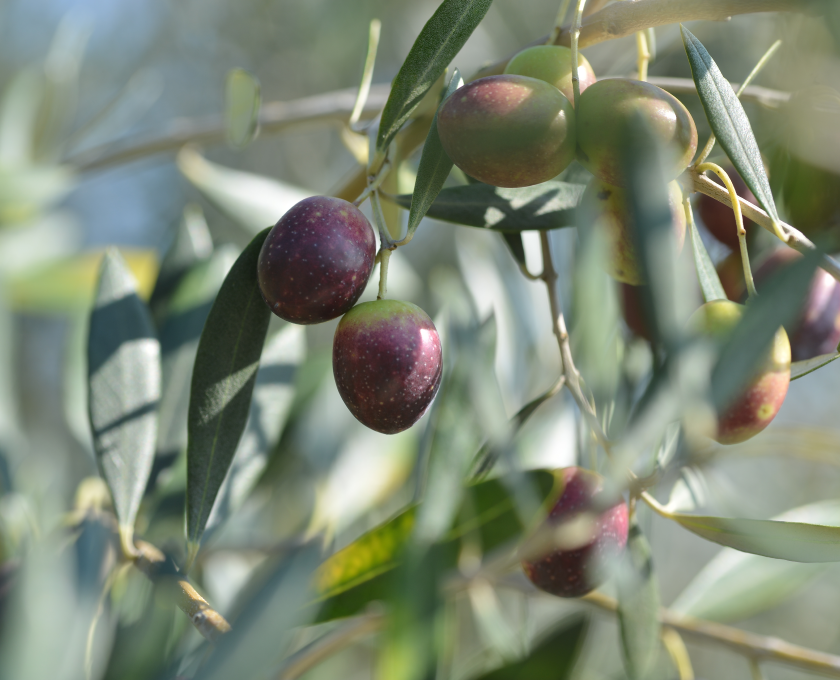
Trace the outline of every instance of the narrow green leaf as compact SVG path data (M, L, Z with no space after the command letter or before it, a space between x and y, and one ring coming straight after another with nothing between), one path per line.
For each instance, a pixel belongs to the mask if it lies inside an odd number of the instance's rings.
M276 445L286 423L295 393L295 380L298 367L305 357L306 351L304 327L290 324L268 341L263 351L257 375L247 424L226 478L219 491L207 524L207 531L221 524L236 510L240 507L253 488L266 466L269 455Z
M480 676L475 680L565 680L571 677L588 629L588 621L584 616L576 615L563 620L552 630L543 636L542 640L537 643L525 659L502 667Z
M363 609L369 602L386 597L389 591L387 576L401 561L403 553L410 540L416 522L417 506L412 506L359 538L324 561L315 574L314 588L319 600L326 601L318 619L324 621L353 615ZM443 536L439 544L450 568L456 566L462 538L469 535L471 540L476 539L485 553L498 547L520 536L525 528L519 518L514 500L504 479L494 479L467 486L464 502L452 529ZM538 491L541 501L547 497L554 485L554 476L545 470L526 473L524 481Z
M800 522L744 519L678 514L670 516L686 529L712 542L744 552L779 559L807 563L840 561L840 527L820 525Z
M291 551L269 569L260 586L254 589L231 631L223 636L213 648L196 678L202 680L257 680L276 676L276 669L292 642L295 628L307 624L316 613L313 607L307 605L311 600L310 579L320 560L321 549L316 540Z
M225 94L225 117L226 131L228 142L236 148L244 148L255 138L258 132L259 114L261 102L261 92L260 83L254 75L240 68L229 70L226 81Z
M798 361L791 364L791 380L795 380L811 373L831 363L840 357L840 353L836 353L825 354L814 357L810 359Z
M166 467L186 448L189 399L192 373L199 339L214 300L228 273L238 256L237 249L231 245L220 247L210 258L196 264L180 278L180 283L170 295L160 333L162 361L162 392L157 445L157 471Z
M414 190L412 194L408 220L407 237L412 236L442 188L453 165L441 144L437 128L437 112L436 112L424 145L418 168ZM443 98L443 102L457 89L465 83L456 67Z
M765 211L775 220L779 219L759 149L744 108L730 85L702 43L681 24L682 37L698 93L712 131L734 166Z
M375 148L380 152L384 152L396 134L420 103L426 93L444 72L446 68L484 17L493 0L444 0L421 31L393 82L392 88L382 114Z
M648 678L657 660L660 645L659 596L650 547L634 516L631 523L625 555L621 563L618 581L618 614L625 668L630 679L635 680Z
M181 173L213 203L249 232L256 234L267 226L275 224L286 211L301 200L312 195L310 191L263 176L231 169L208 161L192 148L186 147L178 153L177 164Z
M726 300L727 298L714 265L702 240L695 223L692 219L688 225L697 275L705 303L715 300Z
M822 564L803 564L753 555L727 548L721 551L708 563L679 596L670 609L688 615L715 621L729 621L745 619L775 606L822 573L827 566ZM784 522L800 522L840 527L840 501L833 500L811 504L785 512L773 519Z
M527 267L527 262L522 235L521 233L509 232L501 232L501 235L513 257L521 267Z
M770 346L777 330L780 326L793 324L801 310L816 268L819 263L820 253L815 249L774 274L762 287L762 292L747 304L743 317L721 350L718 361L712 372L712 391L715 404L720 407L727 407L729 402L743 387Z
M551 181L534 186L514 189L495 187L481 183L442 189L426 213L430 218L468 226L491 229L503 232L517 232L525 230L544 230L575 226L576 210L585 186L555 181ZM406 194L397 196L393 199L402 207L410 208L412 197Z
M261 296L257 280L257 263L259 252L269 229L265 229L252 240L239 257L228 274L208 316L199 343L192 378L188 426L186 510L186 531L191 555L195 554L216 496L230 466L248 417L257 371L271 313Z
M89 411L95 451L100 470L112 493L115 510L122 534L129 545L135 519L150 472L154 456L161 380L160 348L148 309L137 294L135 281L125 262L116 250L107 251L101 265L94 306L90 318L88 345Z

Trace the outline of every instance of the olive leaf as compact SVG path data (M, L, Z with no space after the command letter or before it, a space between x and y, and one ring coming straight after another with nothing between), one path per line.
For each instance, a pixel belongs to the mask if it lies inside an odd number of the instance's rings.
M688 223L689 234L691 241L696 271L704 301L723 300L727 299L715 267L701 238L693 219Z
M417 172L415 187L412 195L407 228L407 237L411 237L439 193L453 165L441 143L437 128L437 121L438 113L436 112L424 145ZM463 85L464 81L456 67L445 93L441 106L454 91Z
M270 229L265 229L252 240L239 257L226 277L211 309L199 341L192 377L188 424L186 506L186 531L190 560L197 552L211 509L234 456L248 417L257 371L271 313L262 298L257 281L257 262L260 250Z
M524 659L507 665L479 676L476 680L565 680L571 677L588 630L588 619L581 615L574 615L562 621L545 635L541 639Z
M772 193L757 143L743 106L730 85L702 43L681 24L682 37L698 93L712 131L732 163L760 204L775 221L779 220Z
M840 357L840 353L835 352L821 355L807 359L791 363L791 374L790 379L795 380L811 373L831 363Z
M493 0L444 0L421 31L393 82L392 88L381 117L376 144L377 151L385 152L394 137L420 103L425 95L463 46L486 14Z
M626 550L619 568L618 582L618 615L625 669L631 680L648 678L656 662L660 646L659 597L657 583L653 567L651 549L634 516L630 525Z
M795 562L811 563L840 561L840 527L788 521L760 520L692 515L675 513L668 516L690 531L712 542L744 552Z
M244 148L257 136L261 101L261 92L260 83L254 75L241 68L229 70L226 80L225 89L225 125L228 142L235 148Z
M154 456L161 382L160 347L148 308L137 295L136 283L124 260L115 249L106 252L101 264L94 306L90 318L88 345L89 411L95 453L100 470L110 488L125 550L132 551L133 526L149 476Z
M585 186L557 181L550 181L541 184L522 188L504 188L478 183L443 189L429 208L426 215L435 219L462 225L490 229L503 232L517 232L525 230L546 230L574 226L576 210ZM405 208L410 208L412 196L407 194L396 196L392 199Z
M728 548L721 551L708 563L679 596L669 609L688 615L714 621L729 621L743 619L772 608L822 573L827 566L823 564L803 564L769 558L741 552ZM840 502L834 500L811 504L788 511L774 518L776 521L803 522L827 525L840 525Z

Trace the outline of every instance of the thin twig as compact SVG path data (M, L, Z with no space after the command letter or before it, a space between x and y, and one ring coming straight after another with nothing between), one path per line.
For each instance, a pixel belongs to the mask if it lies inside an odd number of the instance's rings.
M727 189L689 168L687 174L691 181L694 190L702 193L732 208L732 203ZM739 202L743 216L753 221L774 234L773 221L765 211L742 198L738 197ZM805 253L815 248L814 244L804 235L794 227L783 222L779 222L782 232L787 236L787 244L798 251ZM819 266L840 282L840 263L829 256L823 255Z
M586 2L586 0L578 0L573 18L571 33L571 40L570 44L571 50L572 81L573 89L573 101L576 111L579 111L580 88L578 68L579 46L579 38L581 27L582 17Z
M672 628L687 636L721 644L751 659L772 661L812 672L823 674L829 677L840 678L840 656L824 653L787 642L778 638L759 635L726 625L682 615L662 608L659 613L659 619L662 625ZM597 591L585 596L582 600L599 608L613 613L617 612L617 601Z
M158 548L143 541L136 541L138 555L134 562L137 569L153 582L173 586L176 604L188 617L197 630L211 643L216 641L222 635L230 631L230 625L223 616L214 610L194 588L186 577L179 573Z
M95 170L123 164L160 153L175 152L188 143L217 143L225 141L225 126L221 116L175 120L166 127L161 135L151 138L135 137L110 143L72 155L63 161L80 172ZM263 105L260 112L259 123L262 133L275 133L292 126L329 123L347 124L353 111L358 91L356 87L285 102L274 102ZM389 85L375 85L371 89L359 116L364 119L374 118L385 104L389 91Z
M547 287L552 318L553 331L559 346L562 362L563 374L566 380L565 384L568 388L602 447L609 453L610 449L610 444L598 420L593 407L583 392L580 382L580 375L573 361L568 333L557 290L558 275L555 269L547 231L541 231L540 235L543 263L543 273L541 277Z

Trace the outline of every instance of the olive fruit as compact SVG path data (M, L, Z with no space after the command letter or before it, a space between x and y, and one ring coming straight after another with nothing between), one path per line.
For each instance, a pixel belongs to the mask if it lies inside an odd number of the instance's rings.
M569 467L559 471L562 489L545 522L552 526L573 520L585 513L592 513L594 517L592 537L582 545L569 549L559 549L537 558L524 560L522 564L525 574L534 585L544 591L562 597L581 597L600 585L607 575L606 565L620 554L627 542L629 519L627 504L622 500L612 503L603 498L602 478L595 473L576 467Z
M779 328L770 347L750 381L730 403L718 413L718 425L714 439L722 444L735 444L751 438L767 427L781 407L787 392L790 380L791 349L787 334L783 328ZM726 338L742 318L744 306L727 300L716 300L704 304L689 317L689 327L702 335L722 340Z
M518 53L509 61L503 73L520 75L534 78L545 81L558 89L573 103L572 68L571 59L571 50L567 47L555 45L537 45L525 49ZM596 82L596 77L590 64L583 54L578 54L578 72L580 92Z
M482 182L501 187L524 187L547 181L563 171L575 158L575 118L572 103L556 88L541 80L518 75L495 75L475 80L456 90L439 108L437 126L441 144L453 163L470 176Z
M288 321L300 324L320 323L341 316L355 304L363 292L373 268L376 251L375 236L370 223L357 207L342 199L324 196L315 196L300 201L285 213L267 235L258 258L258 282L262 296L274 314Z
M636 247L636 241L630 216L626 190L620 187L609 184L597 178L591 179L584 192L579 209L591 219L593 227L600 230L608 246L608 256L604 264L606 271L616 280L633 285L640 285L644 283L643 272ZM682 192L679 185L675 180L668 184L668 195L675 245L679 251L682 247L685 238L686 222L685 212L682 205Z
M412 303L392 300L378 300L358 305L345 314L336 328L333 345L333 371L338 391L351 413L368 428L387 434L392 434L405 430L419 420L435 396L442 377L442 358L440 337L432 321L424 311Z
M692 160L697 148L697 132L694 122L685 106L669 93L649 83L624 79L603 79L588 87L581 96L577 113L578 161L597 178L614 185L624 186L622 155L629 123L635 114L641 114L654 135L671 154L663 169L669 181L681 174Z

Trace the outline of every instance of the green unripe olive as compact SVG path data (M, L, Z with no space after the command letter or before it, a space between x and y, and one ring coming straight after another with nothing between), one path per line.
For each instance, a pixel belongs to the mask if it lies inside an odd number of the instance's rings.
M608 253L604 266L608 274L619 281L633 285L640 285L645 283L640 262L635 243L636 239L628 210L627 191L623 188L606 183L595 177L588 183L581 200L580 209L591 222L594 228L599 229L607 245ZM675 245L679 251L684 243L686 227L686 218L682 203L682 192L678 182L673 181L668 184L668 195Z
M786 331L780 327L775 336L771 346L751 379L741 392L732 399L729 405L718 413L718 425L714 439L722 444L733 444L746 441L767 427L781 407L787 392L790 380L791 349ZM689 317L688 327L699 334L723 340L730 334L742 317L745 306L726 300L716 300L704 304Z
M681 174L692 160L697 148L697 132L694 122L685 106L674 97L660 88L645 82L623 79L605 79L592 84L581 96L577 114L578 160L591 173L604 181L617 186L625 185L622 169L622 156L628 124L636 113L641 114L652 132L670 154L663 169L669 181Z
M569 100L556 88L543 81L519 75L496 75L475 80L456 90L443 104L438 112L437 125L441 144L455 165L477 180L499 187L524 187L547 181L563 171L575 158L575 115Z
M568 47L553 45L539 45L524 49L513 57L505 68L504 74L513 74L526 76L542 80L556 87L573 103L572 67L571 62L571 51ZM583 54L578 54L578 74L581 93L588 87L596 82L596 77L590 64Z

